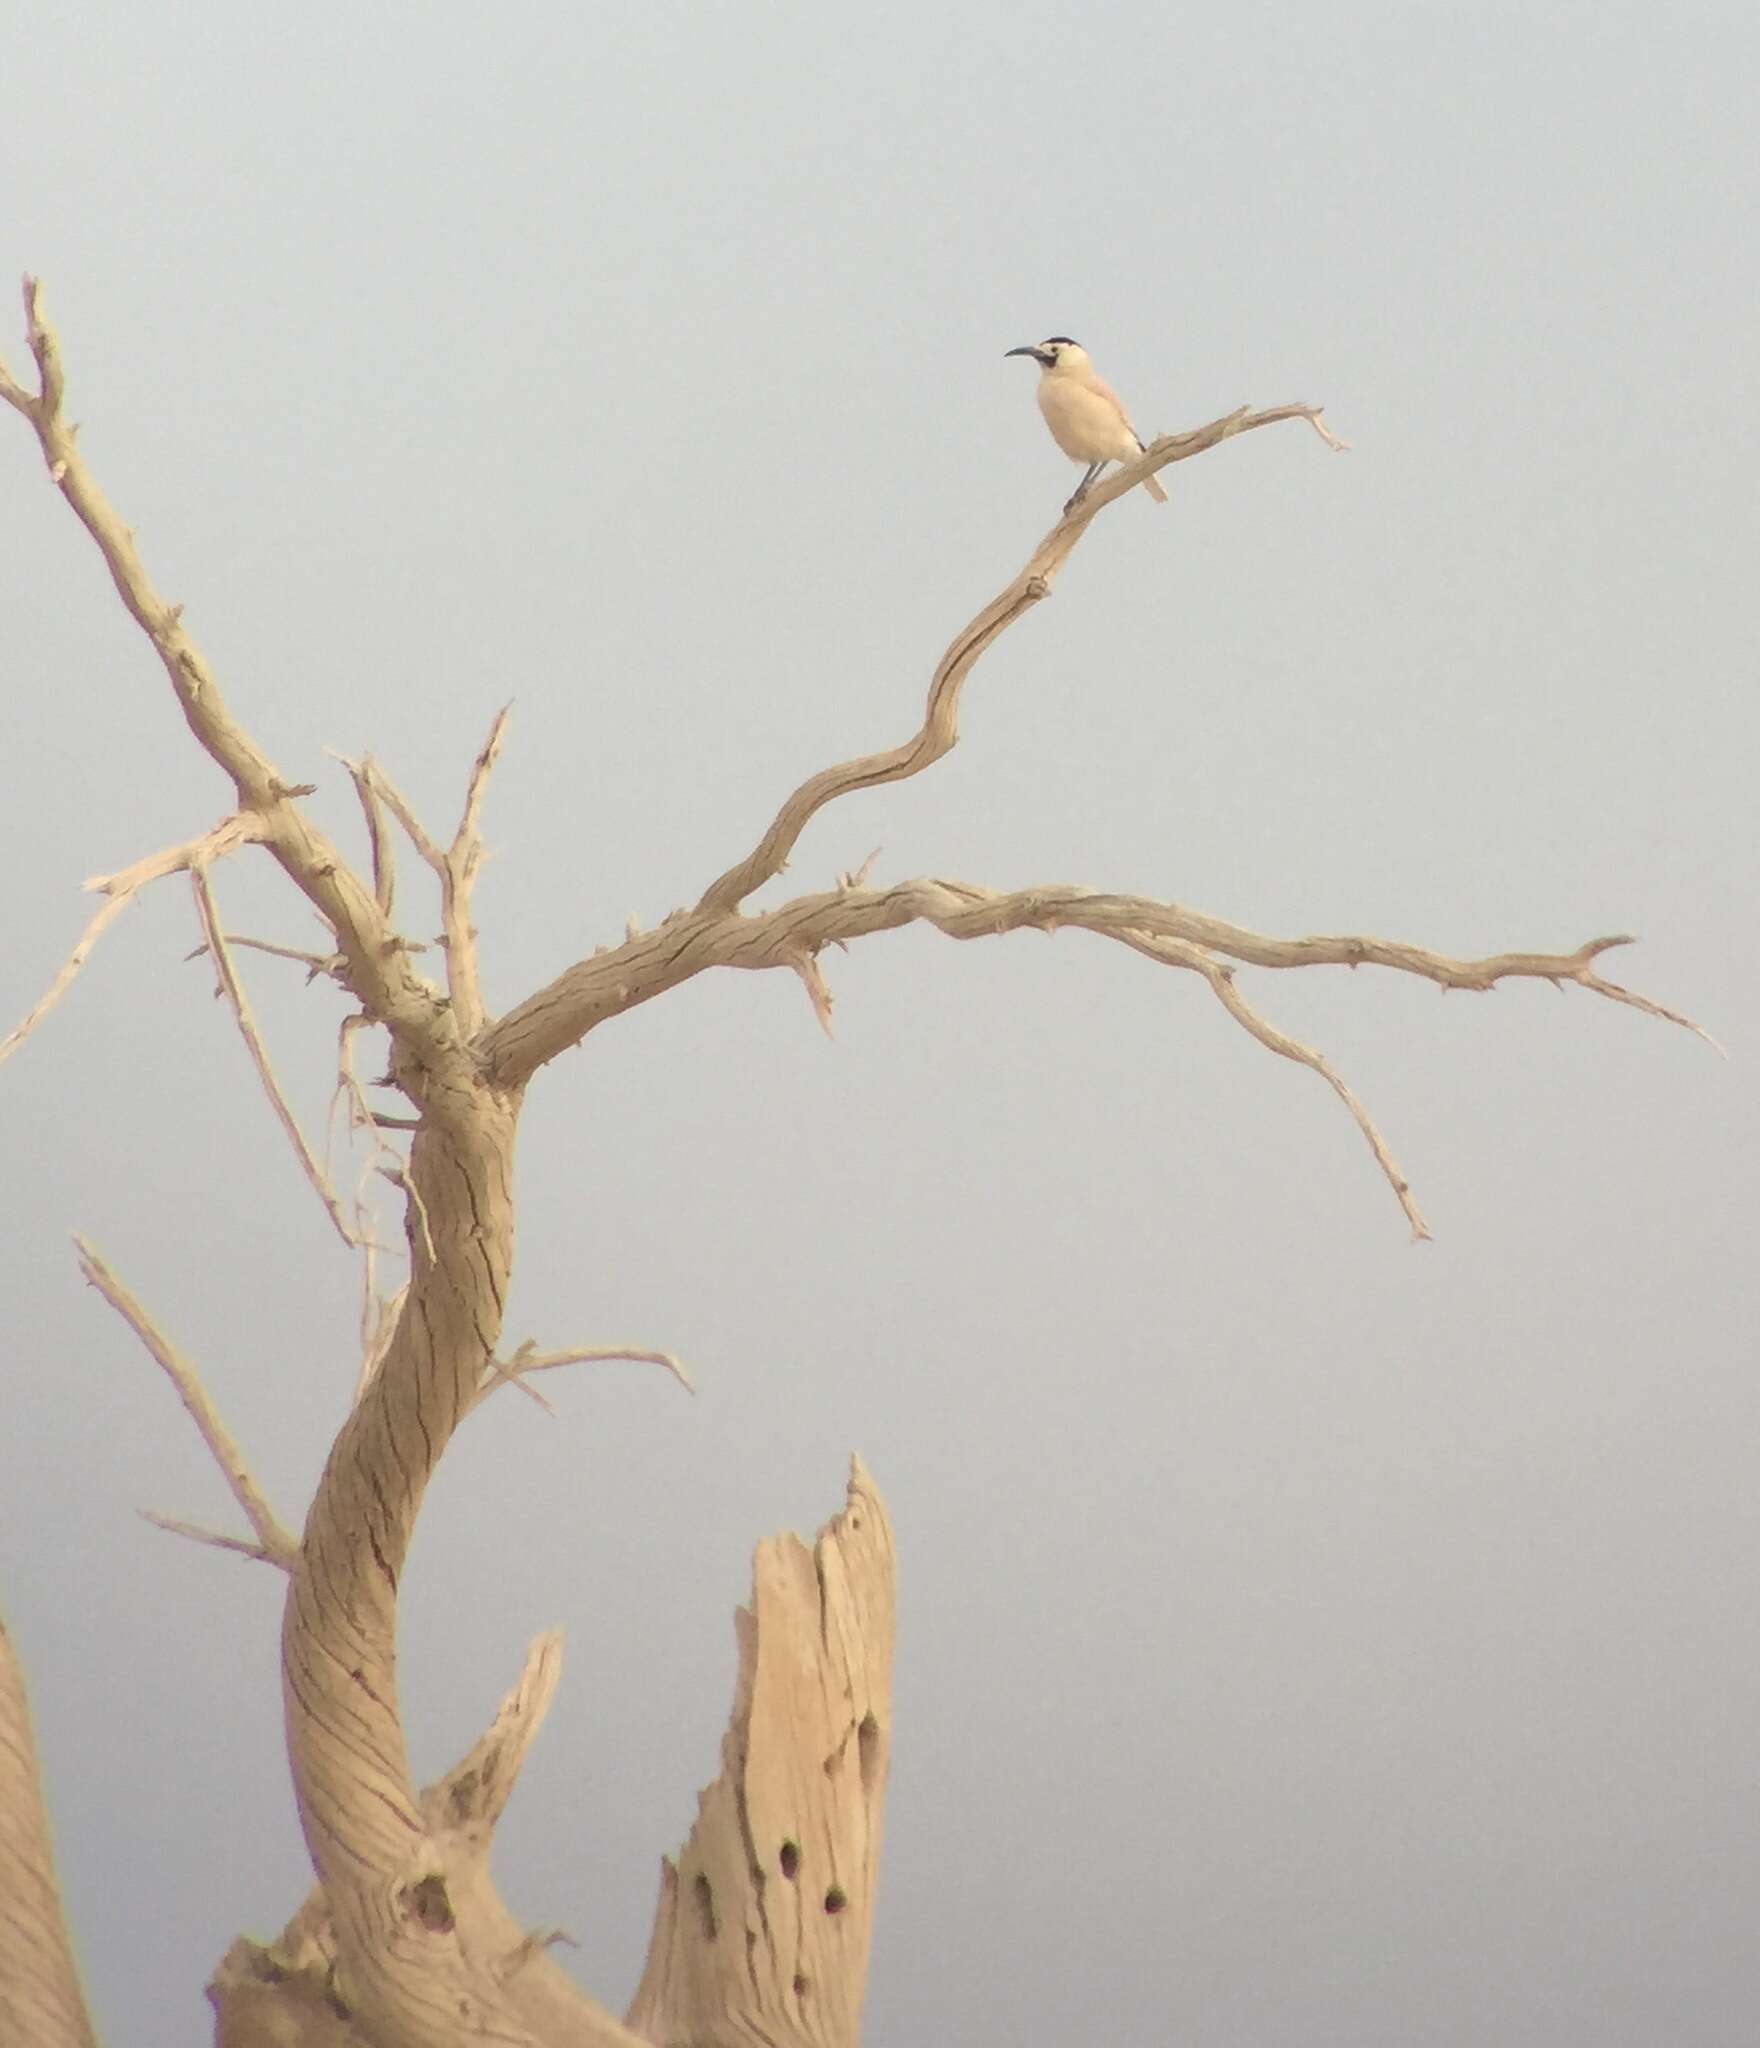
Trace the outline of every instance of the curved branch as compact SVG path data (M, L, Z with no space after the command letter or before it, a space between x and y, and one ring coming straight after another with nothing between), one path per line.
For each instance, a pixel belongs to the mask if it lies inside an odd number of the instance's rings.
M709 885L696 906L701 911L730 911L782 871L804 828L818 811L841 796L910 777L933 765L956 745L958 702L963 682L983 653L1017 619L1048 595L1056 576L1098 512L1158 470L1198 454L1237 434L1290 419L1306 419L1334 449L1346 446L1324 425L1321 407L1290 405L1255 413L1244 407L1185 434L1161 437L1137 461L1093 489L1066 512L1011 583L953 638L932 676L922 729L903 745L825 769L807 779L788 798L752 852Z
M827 946L925 921L952 938L974 939L1016 930L1081 929L1129 946L1161 963L1201 973L1232 1016L1268 1049L1312 1068L1333 1088L1358 1124L1418 1237L1429 1235L1405 1177L1359 1099L1322 1057L1265 1022L1234 986L1232 962L1285 970L1323 965L1374 965L1430 980L1442 988L1489 991L1508 979L1538 979L1577 986L1709 1038L1690 1018L1600 977L1594 965L1603 952L1631 941L1616 936L1592 940L1570 953L1510 953L1463 961L1420 946L1365 936L1274 938L1172 903L1061 884L1003 893L958 880L915 879L881 891L847 887L804 897L758 915L695 911L576 965L486 1033L480 1045L489 1071L512 1086L592 1029L712 967L803 970ZM817 1006L828 1015L829 991Z
M339 2048L368 2040L338 2009L338 1943L327 1896L321 1885L312 1890L274 1944L235 1940L207 1989L226 2041L286 2041L301 2048ZM419 1806L433 1837L444 1845L451 1865L486 1869L492 1836L558 1686L561 1673L561 1633L550 1630L530 1643L519 1682L503 1700L492 1725L441 1780L421 1791ZM506 1958L505 1975L518 1979L534 2027L544 2015L536 2001L565 2020L559 2039L570 2039L573 1986L534 1952L541 1947L496 1902L495 1940Z
M380 1361L333 1446L294 1561L283 1622L283 1675L290 1761L308 1846L336 1925L340 1973L378 2048L480 2048L535 2040L522 2012L530 1969L512 1987L492 1937L500 1924L476 1888L449 1899L447 1862L434 1842L411 1780L395 1682L396 1591L424 1490L498 1343L512 1255L512 1152L519 1093L486 1081L450 998L417 976L375 893L300 812L291 789L226 709L206 661L149 580L131 538L81 460L64 414L60 356L34 281L25 281L26 314L41 390L33 397L7 377L0 393L33 424L51 476L99 548L123 601L158 653L191 733L234 783L253 830L336 935L347 986L392 1038L392 1075L422 1114L408 1161L410 1286ZM582 1993L568 1995L569 2039L630 2047L628 2034ZM460 909L468 892L477 809L494 739L480 760L456 844ZM218 960L217 920L208 935Z

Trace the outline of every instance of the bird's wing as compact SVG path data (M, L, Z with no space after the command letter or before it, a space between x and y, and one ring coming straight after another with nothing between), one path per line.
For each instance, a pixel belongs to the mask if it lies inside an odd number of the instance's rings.
M1138 438L1133 424L1120 399L1111 386L1097 376L1093 376L1091 382L1092 390L1113 407L1134 439Z

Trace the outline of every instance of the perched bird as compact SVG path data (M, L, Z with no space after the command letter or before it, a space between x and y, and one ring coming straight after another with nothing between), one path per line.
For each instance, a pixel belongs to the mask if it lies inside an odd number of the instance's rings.
M1053 336L1039 343L1009 350L1005 356L1031 356L1041 367L1037 401L1054 440L1067 457L1087 465L1086 473L1063 509L1067 512L1083 498L1100 470L1110 461L1128 462L1144 449L1117 395L1095 372L1085 349L1068 336ZM1144 487L1158 503L1168 498L1156 475L1145 478Z

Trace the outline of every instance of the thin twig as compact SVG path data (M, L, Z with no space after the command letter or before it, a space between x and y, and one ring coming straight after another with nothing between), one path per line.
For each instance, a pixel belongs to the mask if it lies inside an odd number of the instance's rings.
M221 1420L196 1371L167 1338L150 1315L88 1242L76 1236L74 1240L82 1274L126 1321L172 1383L262 1547L272 1561L288 1566L298 1551L297 1542L279 1523L252 1475L238 1445Z
M231 948L251 950L305 965L308 983L322 974L341 980L342 956L335 953L323 955L273 942L269 942L238 934L225 934L225 941ZM208 956L209 949L205 941L184 956L187 962Z
M503 1382L518 1385L548 1408L548 1404L522 1383L524 1375L580 1364L618 1361L655 1364L670 1372L687 1392L695 1392L694 1384L678 1356L669 1352L632 1346L585 1347L539 1354L532 1340L526 1340L508 1361L491 1358L486 1369L494 1377L486 1377L472 1402L471 1409L481 1405Z
M391 780L381 763L369 756L360 765L374 792L392 812L422 859L438 873L444 870L444 854L422 825L409 801Z
M447 984L459 1030L468 1038L482 1027L483 1017L475 933L470 921L470 900L484 852L478 829L488 779L502 751L511 705L498 711L482 749L474 762L459 823L450 846L443 850L421 823L409 801L376 761L369 759L360 764L370 790L392 811L423 861L435 872L441 887L442 944L447 960Z
M383 806L373 782L371 756L359 763L333 750L328 750L350 773L363 814L369 841L375 899L382 914L389 921L393 914L395 894L395 862L394 843L386 825Z
M305 1139L277 1081L223 934L204 861L193 861L189 870L198 911L220 984L231 1004L237 1025L267 1095L305 1173L341 1238L353 1249L359 1242L342 1210L342 1206Z
M479 825L488 779L500 757L512 708L511 702L502 706L496 714L485 742L473 766L467 789L467 797L451 849L455 856L464 857L479 845Z
M1699 1037L1727 1061L1728 1052L1721 1042L1689 1017L1625 987L1600 977L1585 965L1582 970L1567 977L1582 987L1662 1021L1669 1022L1686 1029ZM1610 944L1633 943L1623 940L1603 942L1601 949Z
M260 821L248 814L235 814L197 838L147 857L115 875L91 877L84 885L88 891L105 894L107 900L89 921L86 930L47 990L12 1033L0 1043L0 1063L10 1056L63 997L105 931L144 887L166 876L190 868L195 862L209 863L261 838Z
M475 931L470 918L471 899L484 852L479 826L488 779L502 751L511 705L504 705L496 715L487 738L473 766L461 818L441 871L443 924L448 964L448 982L460 1028L468 1036L474 1036L484 1022Z
M1217 960L1201 948L1171 939L1137 939L1122 933L1126 941L1148 957L1197 970L1232 1017L1268 1050L1311 1069L1323 1078L1349 1110L1397 1198L1411 1228L1414 1243L1432 1238L1408 1181L1363 1103L1321 1053L1277 1029L1247 1001L1238 988L1234 966Z
M407 1282L388 1298L374 1296L372 1300L372 1328L367 1332L368 1309L363 1305L363 1351L355 1392L356 1405L378 1371L388 1351L409 1294L409 1286Z
M140 1516L155 1527L207 1546L219 1548L259 1561L274 1565L285 1571L291 1570L293 1559L272 1552L261 1544L233 1537L146 1509L138 1509Z
M447 1070L458 1082L468 1082L470 1059L440 994L414 973L373 893L296 803L305 786L288 784L226 706L215 672L184 624L182 606L161 597L145 568L131 530L109 502L79 450L74 428L63 415L64 387L58 345L45 317L41 285L27 276L24 297L28 340L38 367L40 391L33 397L9 377L0 384L0 394L31 422L49 475L98 549L122 601L158 657L185 721L200 746L234 784L239 810L252 816L249 836L260 839L334 934L345 960L348 985L362 1003L382 1019L422 1071Z
M401 1161L389 1164L380 1164L378 1172L402 1190L410 1207L415 1227L411 1232L412 1246L417 1240L428 1265L434 1264L436 1254L426 1208L419 1190Z

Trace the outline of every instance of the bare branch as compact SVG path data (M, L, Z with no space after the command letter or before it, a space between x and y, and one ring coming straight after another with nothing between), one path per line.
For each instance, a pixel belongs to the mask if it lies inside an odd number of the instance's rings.
M498 712L473 767L458 828L449 847L443 850L425 829L408 800L375 761L367 760L361 767L374 794L391 809L424 862L434 870L441 886L443 945L447 958L449 990L460 1029L468 1036L481 1027L483 1019L474 930L470 922L470 899L483 854L478 824L488 779L501 753L511 708L508 704Z
M1414 1241L1430 1240L1431 1234L1404 1175L1363 1104L1323 1055L1273 1027L1242 995L1236 983L1236 968L1196 946L1170 938L1153 938L1126 932L1118 935L1134 949L1159 962L1193 969L1203 975L1218 999L1242 1027L1267 1049L1317 1072L1342 1100L1361 1130L1411 1226Z
M239 934L224 934L225 942L229 947L251 950L307 966L307 984L321 975L341 979L342 956L334 953L324 955ZM208 957L210 950L205 941L185 955L186 962Z
M381 763L369 756L361 764L374 793L393 813L421 859L438 873L444 871L444 855L437 842L428 834L409 801L391 780Z
M151 583L130 531L110 504L79 453L73 428L63 415L64 390L58 346L44 316L39 285L27 277L24 292L28 333L41 387L35 398L9 379L0 391L35 429L48 473L100 551L122 601L155 650L196 741L235 784L239 810L253 818L249 836L262 842L336 935L352 992L393 1032L414 1070L438 1080L463 1081L469 1062L449 1006L413 971L374 895L343 859L336 846L303 815L295 800L299 786L288 783L228 711L211 667L182 622L182 606L166 602ZM443 1105L452 1094L444 1085L436 1093Z
M232 1493L270 1560L287 1567L298 1553L298 1543L279 1523L252 1475L242 1453L217 1413L195 1370L170 1342L144 1307L121 1282L89 1243L76 1236L74 1240L82 1274L126 1321L172 1383Z
M142 1518L157 1528L207 1546L223 1549L254 1560L272 1564L285 1571L291 1569L291 1559L277 1554L259 1544L232 1537L146 1509L137 1510Z
M1362 936L1278 939L1169 903L1058 884L1004 894L962 881L917 879L877 891L843 886L752 916L700 910L665 928L578 963L487 1032L481 1047L490 1072L505 1085L519 1085L540 1064L595 1027L711 967L800 970L826 947L922 920L954 938L971 939L1022 929L1080 928L1204 975L1231 1013L1271 1050L1310 1066L1338 1093L1363 1131L1418 1235L1426 1232L1397 1164L1359 1101L1322 1058L1265 1023L1228 980L1216 956L1266 968L1374 965L1431 980L1442 987L1486 991L1511 978L1571 982L1697 1032L1690 1019L1606 982L1593 970L1596 958L1625 939L1597 938L1569 954L1511 953L1463 961L1417 946Z
M328 750L349 772L354 783L368 833L375 899L383 916L389 921L393 914L395 895L395 860L394 843L387 827L379 792L374 784L371 757L359 763L333 750Z
M199 860L191 863L190 874L199 914L219 981L233 1008L235 1019L266 1093L303 1169L339 1235L352 1249L358 1242L338 1199L306 1141L279 1086L222 932L205 863Z
M363 1340L362 1359L355 1392L357 1405L367 1386L378 1372L397 1330L398 1323L409 1295L409 1287L407 1283L386 1299L372 1294L369 1271L368 1292L372 1305L371 1311L363 1304Z
M550 1404L525 1384L525 1377L533 1372L556 1369L582 1363L629 1362L656 1364L671 1373L687 1392L695 1393L695 1387L685 1367L674 1353L633 1346L581 1347L539 1354L533 1340L522 1342L509 1362L491 1357L485 1377L471 1406L478 1407L503 1383L514 1385L554 1414Z
M92 918L78 943L46 992L11 1034L0 1043L0 1063L10 1056L67 991L104 932L144 887L168 875L219 859L262 836L261 820L237 813L197 838L147 857L115 875L89 878L84 888L106 895L107 900Z
M486 740L474 764L467 790L466 801L452 845L452 854L462 862L468 859L472 869L480 853L479 834L480 816L489 777L500 757L512 708L511 701L497 712Z
M1284 939L1267 936L1170 902L1056 884L1005 893L962 881L922 878L878 890L842 888L802 898L751 917L696 911L674 924L578 962L487 1030L480 1047L490 1074L503 1086L519 1086L540 1066L596 1027L712 967L794 968L795 956L923 920L955 938L970 939L1020 929L1052 931L1070 925L1116 940L1135 933L1181 941L1256 966L1280 969L1373 965L1431 980L1442 987L1485 991L1510 978L1573 982L1601 995L1613 992L1592 970L1596 956L1625 939L1597 938L1569 954L1509 953L1463 961L1419 946L1358 935ZM1689 1020L1653 1005L1656 1014L1696 1030Z
M563 1639L560 1630L549 1630L530 1642L519 1680L502 1701L493 1722L468 1753L438 1783L423 1790L419 1801L432 1826L492 1828L504 1811L530 1749L553 1702L561 1678Z
M504 705L494 718L489 735L473 766L461 819L442 869L442 906L450 989L462 1031L473 1036L484 1023L475 932L470 920L471 898L484 850L478 827L488 779L501 753L512 705Z
M913 776L933 765L957 744L958 699L965 679L983 653L1011 625L1049 593L1056 576L1098 512L1158 470L1198 454L1237 434L1289 419L1307 419L1332 446L1342 445L1323 424L1318 407L1291 405L1255 414L1244 407L1189 433L1159 438L1139 459L1071 505L1012 582L954 637L931 678L923 725L917 734L900 746L828 768L808 778L790 796L752 852L707 887L697 909L729 911L782 871L802 831L818 811L841 796Z
M1569 977L1582 987L1662 1021L1670 1022L1695 1034L1727 1061L1728 1053L1720 1041L1687 1016L1585 969ZM1597 952L1617 944L1636 943L1630 939L1598 941Z
M404 1164L400 1161L395 1164L381 1165L378 1169L383 1176L401 1189L405 1195L415 1225L410 1234L412 1244L416 1244L428 1264L432 1265L435 1258L434 1244L426 1207L422 1196Z
M508 1385L540 1407L552 1419L556 1418L557 1410L544 1396L526 1382L517 1364L510 1366L492 1355L487 1362L485 1380L472 1407L472 1411L500 1385Z

